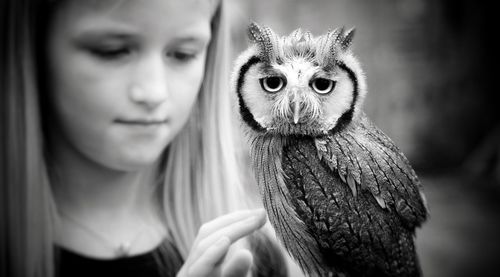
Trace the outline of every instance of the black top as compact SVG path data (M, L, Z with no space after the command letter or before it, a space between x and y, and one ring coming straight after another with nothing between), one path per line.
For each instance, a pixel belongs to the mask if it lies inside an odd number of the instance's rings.
M122 257L114 259L104 259L94 258L82 255L61 247L56 247L56 254L58 258L58 266L57 277L96 277L103 276L110 277L114 276L127 277L160 277L175 276L180 269L183 263L182 257L173 243L166 241L158 247L149 252L133 256ZM287 276L287 272L286 263L280 250L274 242L260 232L256 232L250 238L250 244L254 259L254 264L252 268L253 276L258 277L277 276L275 277Z
M175 246L167 241L161 244L161 245L149 252L132 256L127 256L114 259L104 259L94 258L82 255L61 247L56 248L59 266L58 273L58 277L80 277L78 276L93 277L103 276L110 277L114 276L129 277L143 276L146 277L158 277L175 276L182 265L183 261ZM169 258L161 258L167 256Z

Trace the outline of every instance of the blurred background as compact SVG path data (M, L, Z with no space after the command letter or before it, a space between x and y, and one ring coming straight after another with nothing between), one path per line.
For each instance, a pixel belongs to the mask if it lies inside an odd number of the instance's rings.
M493 4L460 0L254 0L229 0L235 56L247 46L246 26L252 21L269 26L278 34L287 34L299 27L318 35L336 27L357 28L352 49L362 64L367 77L368 95L365 104L365 111L378 127L391 137L407 156L421 179L430 209L430 218L417 233L417 248L425 277L465 276L500 276L500 237L500 140L499 91L496 87L499 46Z

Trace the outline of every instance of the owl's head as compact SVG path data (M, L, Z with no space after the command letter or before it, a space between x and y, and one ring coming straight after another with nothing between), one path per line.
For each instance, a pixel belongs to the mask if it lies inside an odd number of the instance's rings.
M310 32L303 32L299 28L287 36L278 36L269 28L252 23L248 30L251 46L239 56L236 61L232 79L239 103L239 111L243 121L247 125L255 132L288 135L298 135L319 136L345 127L359 114L366 91L365 79L359 63L349 50L355 30L336 29L318 37L313 37Z

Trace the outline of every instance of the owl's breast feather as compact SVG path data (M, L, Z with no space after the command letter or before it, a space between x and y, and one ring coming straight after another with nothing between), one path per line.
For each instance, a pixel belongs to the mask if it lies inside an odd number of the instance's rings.
M293 204L293 197L290 193L285 183L285 176L282 165L283 147L288 144L288 138L281 136L266 135L253 138L251 146L251 155L257 181L263 201L264 206L266 210L270 221L277 234L278 237L291 256L297 261L299 265L305 272L309 272L319 276L328 276L329 269L324 267L323 262L318 243L312 235L308 226L297 212Z
M252 145L252 156L259 186L270 221L286 248L306 272L322 273L339 271L348 272L354 270L356 276L368 271L379 272L381 276L419 276L419 268L413 242L413 235L416 227L425 219L426 209L420 194L418 180L405 157L382 132L374 128L367 128L367 123L362 121L361 127L350 126L346 132L320 138L314 138L303 136L277 136L267 135L254 138Z

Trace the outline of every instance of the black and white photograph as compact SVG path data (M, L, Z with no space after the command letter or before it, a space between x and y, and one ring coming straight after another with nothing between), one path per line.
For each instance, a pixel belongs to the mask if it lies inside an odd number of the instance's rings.
M241 277L432 277L499 276L498 255L500 248L500 98L495 82L500 59L493 4L458 0L0 0L0 277Z

